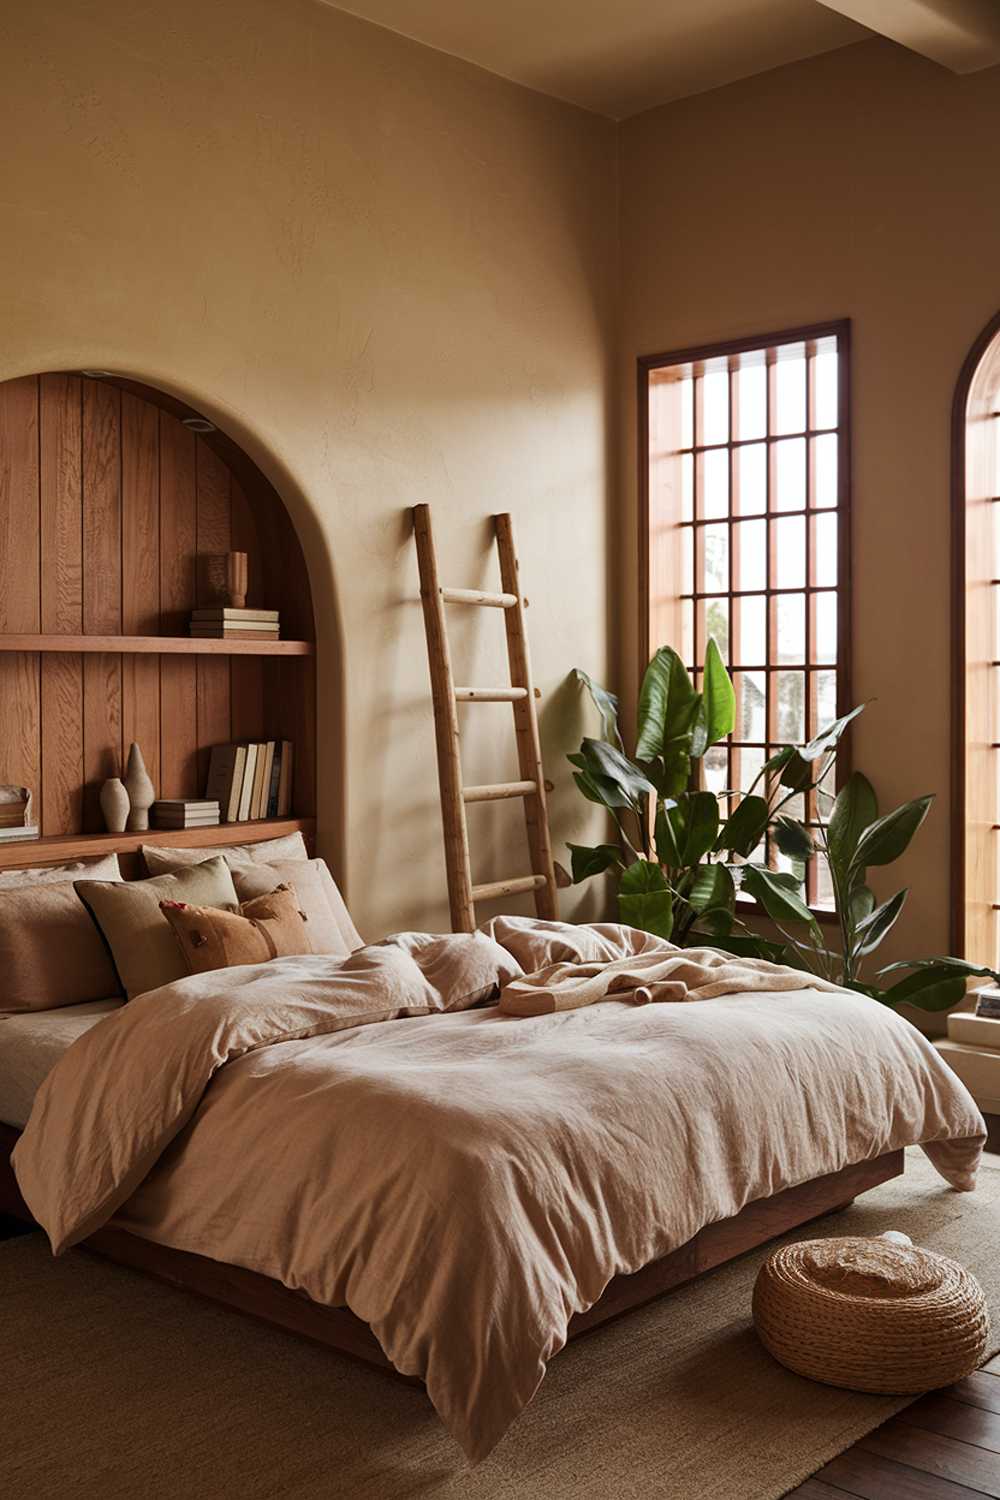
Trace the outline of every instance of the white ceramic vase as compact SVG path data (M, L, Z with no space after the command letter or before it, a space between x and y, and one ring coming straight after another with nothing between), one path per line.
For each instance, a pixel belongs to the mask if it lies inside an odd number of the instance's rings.
M130 809L129 795L121 779L116 777L106 780L101 787L99 800L107 831L113 833L119 833L125 831Z
M149 809L155 797L155 790L146 769L140 748L134 741L130 746L124 783L130 806L126 827L130 831L147 831L149 826Z

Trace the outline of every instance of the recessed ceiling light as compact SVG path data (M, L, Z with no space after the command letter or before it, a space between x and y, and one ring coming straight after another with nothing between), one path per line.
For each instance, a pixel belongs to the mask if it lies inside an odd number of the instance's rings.
M217 431L215 425L206 419L201 417L188 417L182 419L182 424L192 431L198 433L207 433Z
M97 379L102 378L112 378L112 372L104 370L92 369L82 369L79 373L84 377Z

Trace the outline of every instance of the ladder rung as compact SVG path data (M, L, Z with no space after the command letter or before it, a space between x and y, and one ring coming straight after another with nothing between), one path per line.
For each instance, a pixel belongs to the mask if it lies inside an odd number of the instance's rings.
M469 589L441 588L441 596L446 603L486 606L506 609L513 608L518 602L516 595L502 592L489 592Z
M522 687L492 688L479 688L457 687L454 691L454 697L457 702L511 702L518 701L527 697L527 690Z
M467 803L488 801L529 796L537 792L537 783L532 780L510 782L488 785L468 786L463 789L463 799Z
M473 901L487 900L539 889L546 885L546 878L542 875L530 875L473 886L471 892Z

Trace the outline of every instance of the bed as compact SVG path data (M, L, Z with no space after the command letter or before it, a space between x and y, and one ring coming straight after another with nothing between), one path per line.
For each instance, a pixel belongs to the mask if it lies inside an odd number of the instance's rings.
M39 1027L0 1022L0 1067L25 1045L45 1072L28 1119L5 1122L0 1207L41 1221L58 1252L78 1243L423 1383L439 1413L472 1462L489 1454L534 1394L550 1358L570 1339L900 1173L904 1147L920 1143L951 1187L970 1190L986 1130L970 1096L917 1030L867 998L808 986L723 993L697 1004L637 1004L616 995L564 1012L526 1017L505 1012L486 991L555 961L590 961L592 972L649 949L651 939L626 929L503 919L484 933L432 939L410 934L339 957L292 957L184 978L118 1007L53 1023L65 1043L37 1041Z

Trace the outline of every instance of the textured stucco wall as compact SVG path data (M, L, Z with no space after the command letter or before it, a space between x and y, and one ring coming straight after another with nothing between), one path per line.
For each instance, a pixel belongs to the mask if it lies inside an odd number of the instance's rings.
M890 43L875 39L642 115L622 126L622 386L624 403L620 518L622 535L635 534L635 356L848 316L853 320L853 649L855 701L872 699L855 733L855 762L874 782L884 809L923 792L937 792L937 804L904 859L872 884L885 894L910 884L909 905L885 950L890 957L948 951L951 756L950 419L954 386L970 344L1000 306L1000 195L996 190L996 144L1000 134L1000 69L960 78ZM622 558L624 664L634 666L637 563L631 550Z
M432 504L445 580L481 586L495 577L487 517L511 508L519 531L549 771L560 786L553 800L556 841L589 835L562 756L579 735L577 698L559 685L574 663L605 675L609 656L607 552L616 227L614 127L308 0L44 0L0 6L0 115L6 145L0 165L0 378L41 369L94 367L129 373L182 394L242 440L283 491L305 542L319 616L320 847L338 863L359 928L373 938L394 927L448 925L425 648L406 508L420 500ZM470 812L480 879L526 869L519 803ZM485 781L515 772L509 708L467 709L467 779ZM455 619L457 679L485 683L501 668L502 621L491 611Z

